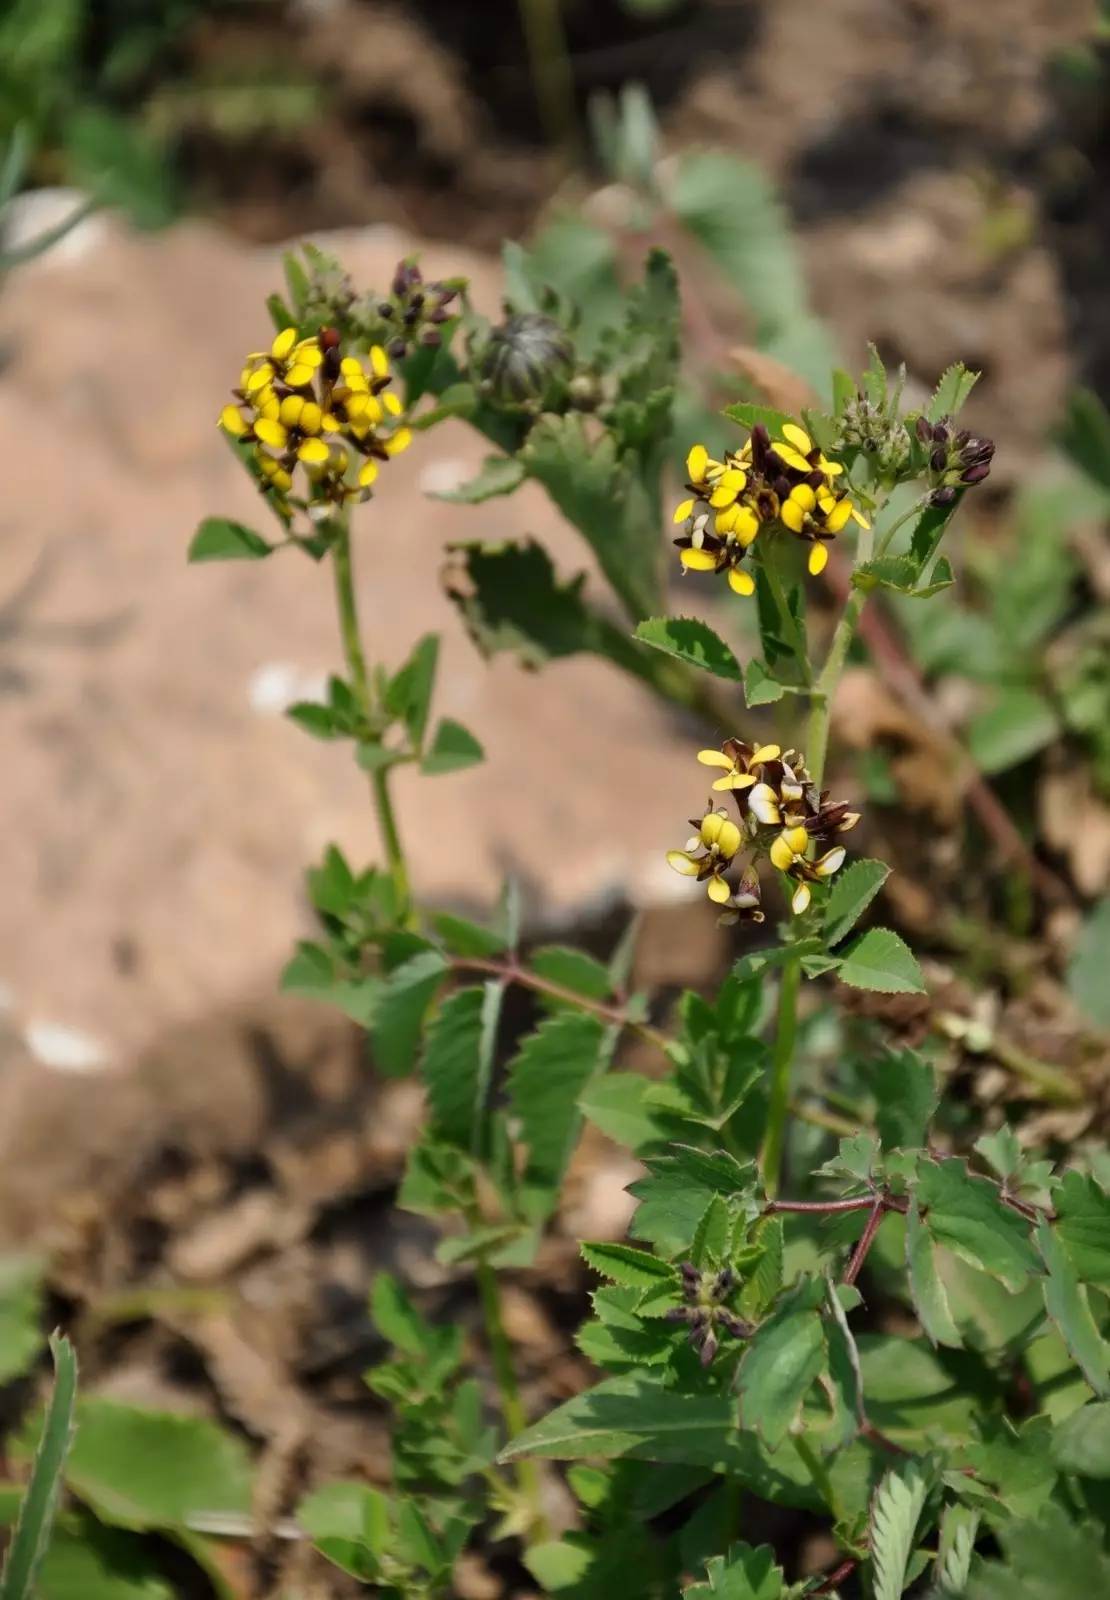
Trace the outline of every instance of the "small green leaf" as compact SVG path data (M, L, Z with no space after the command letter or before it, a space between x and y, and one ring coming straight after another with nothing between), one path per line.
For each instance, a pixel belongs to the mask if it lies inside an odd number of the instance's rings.
M963 406L980 376L978 372L970 371L962 363L957 362L948 367L943 374L931 399L926 413L930 421L935 423L947 416L955 416Z
M51 1538L64 1469L73 1444L73 1422L77 1385L77 1362L70 1340L56 1334L50 1341L55 1371L54 1384L34 1456L32 1471L0 1575L0 1600L28 1600L35 1593L37 1577Z
M1066 1173L1055 1187L1056 1233L1072 1261L1082 1282L1110 1288L1110 1198L1092 1177L1073 1170Z
M428 633L417 642L406 661L391 678L385 690L385 706L391 715L403 721L414 749L419 750L423 742L437 670L440 641L438 635Z
M1048 1273L1044 1283L1045 1304L1047 1311L1089 1384L1098 1396L1105 1398L1110 1394L1110 1354L1091 1313L1086 1290L1081 1284L1074 1265L1047 1219L1042 1218L1036 1226L1036 1241Z
M479 504L496 497L512 494L525 479L525 467L519 457L491 455L486 457L481 469L475 477L453 489L433 493L432 498L459 504Z
M532 952L529 963L533 971L540 977L585 998L603 1000L610 994L611 986L608 968L584 951L565 946L545 946Z
M763 662L754 657L748 661L744 671L744 693L747 706L751 709L760 705L774 703L781 699L787 692L787 687L777 681L767 670Z
M484 760L485 752L478 740L464 727L452 719L445 718L439 722L431 743L421 763L421 771L426 775L439 775L467 768Z
M497 955L505 950L507 941L503 933L448 913L433 913L431 917L432 925L448 949L455 954L486 959Z
M508 1091L512 1115L518 1120L520 1142L528 1149L523 1180L533 1221L550 1214L580 1129L579 1095L602 1066L606 1042L605 1030L597 1018L568 1010L556 1013L526 1038L508 1068Z
M447 964L440 951L428 949L417 952L390 973L379 994L373 1017L372 1038L372 1057L375 1065L390 1076L403 1075L411 1069L417 1050L425 1013L446 972Z
M900 1600L908 1581L908 1571L915 1544L916 1529L927 1497L929 1484L920 1463L910 1460L889 1471L880 1483L872 1502L870 1552L875 1600Z
M822 1279L802 1278L783 1298L769 1318L760 1325L744 1352L738 1374L742 1427L760 1432L770 1450L775 1451L785 1438L805 1397L827 1359L824 1325L819 1312L826 1291Z
M770 1546L751 1547L743 1543L731 1546L726 1555L713 1557L706 1564L707 1584L698 1584L683 1591L683 1600L779 1600L784 1593L784 1571L775 1564L775 1554Z
M584 1260L596 1271L620 1286L635 1289L647 1289L679 1282L674 1267L653 1254L617 1242L582 1242L579 1248Z
M259 560L271 554L274 548L263 537L241 524L227 519L212 517L201 522L189 547L187 560L192 563L222 560Z
M654 1244L658 1250L671 1256L688 1250L705 1209L713 1195L737 1196L743 1204L750 1204L752 1217L759 1211L755 1201L756 1171L753 1161L742 1162L726 1151L704 1152L689 1146L673 1145L666 1155L644 1157L649 1174L629 1186L628 1192L640 1201L629 1227L630 1235Z
M824 920L824 934L827 945L831 948L847 935L882 887L890 873L890 868L880 860L860 859L854 861L834 879L826 906Z
M503 984L493 983L484 986L461 989L448 997L439 1008L427 1030L420 1071L426 1085L433 1132L442 1139L477 1154L481 1152L486 1114L486 1101Z
M709 626L697 619L687 618L652 618L638 623L634 636L640 641L718 677L737 682L741 680L740 667L732 651Z
M1105 896L1092 909L1081 927L1067 971L1068 988L1077 1005L1098 1027L1110 1030L1110 983L1106 982L1110 969L1110 896Z
M906 1254L909 1284L915 1312L924 1332L934 1344L960 1348L962 1341L950 1310L947 1293L938 1271L933 1240L921 1220L916 1198L911 1199L906 1221Z
M592 1080L579 1096L579 1108L587 1119L611 1140L627 1146L633 1155L646 1145L658 1142L661 1137L660 1123L646 1099L651 1086L650 1081L637 1073L617 1072Z
M1060 719L1051 703L1036 690L1011 686L999 692L992 706L976 715L967 728L968 749L982 772L989 775L1003 771L1026 760L1057 738L1061 731Z
M918 1167L917 1198L927 1230L935 1241L950 1248L970 1264L999 1279L1015 1293L1023 1286L1030 1272L1038 1271L1038 1260L1030 1240L1028 1223L1000 1200L997 1188L987 1180L971 1176L962 1160L951 1158L939 1162L921 1161Z
M297 1521L325 1557L350 1575L368 1583L378 1576L380 1560L388 1551L392 1536L388 1501L384 1495L363 1482L335 1481L326 1484L304 1499L297 1508Z
M853 987L888 993L926 993L926 988L923 976L914 956L901 938L889 929L878 927L867 930L845 950L839 973L840 980Z
M1063 1471L1097 1479L1110 1479L1110 1401L1088 1402L1072 1413L1055 1427L1052 1443L1052 1456L1056 1466Z

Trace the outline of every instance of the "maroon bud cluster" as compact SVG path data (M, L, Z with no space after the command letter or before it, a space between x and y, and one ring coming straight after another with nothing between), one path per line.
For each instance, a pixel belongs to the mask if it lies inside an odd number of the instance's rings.
M743 1339L751 1336L755 1327L737 1316L723 1303L738 1286L738 1279L733 1269L727 1266L717 1271L702 1272L690 1261L680 1266L684 1304L667 1312L667 1321L685 1323L689 1328L689 1342L698 1353L702 1367L709 1367L719 1348L722 1334Z
M929 450L928 471L935 483L930 502L938 507L953 504L961 489L983 482L989 475L995 447L991 440L976 436L965 430L956 430L949 416L933 424L923 415L918 417L915 426L918 441Z

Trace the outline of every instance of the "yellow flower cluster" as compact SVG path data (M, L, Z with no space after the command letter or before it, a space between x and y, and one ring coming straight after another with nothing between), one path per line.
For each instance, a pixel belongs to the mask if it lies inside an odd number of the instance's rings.
M711 458L703 444L694 445L687 458L688 494L675 509L673 520L683 531L675 540L684 570L725 572L730 586L737 594L750 595L756 586L752 574L741 564L762 529L782 527L811 545L807 568L813 575L822 571L828 560L827 544L852 518L862 527L869 526L861 510L836 485L844 470L842 464L826 457L800 425L790 422L783 424L780 437L773 439L764 425L758 423L739 452L726 454L724 461Z
M402 422L403 404L387 387L392 382L388 357L380 346L370 349L367 366L354 355L341 355L339 335L331 328L303 339L295 328L286 328L274 338L269 350L248 355L233 402L223 408L218 423L233 439L254 445L253 458L264 491L272 495L279 510L288 516L296 469L305 469L309 502L338 504L367 495L378 475L379 464L406 449L413 435Z
M755 746L730 738L719 748L699 751L699 762L720 772L712 785L714 792L731 792L737 811L736 821L711 799L702 818L691 820L696 832L683 849L668 851L667 862L675 871L705 883L709 898L724 909L723 922L763 920L754 861L764 854L787 881L792 912L804 913L812 900L811 884L830 879L842 866L847 851L832 839L855 826L860 816L815 787L801 755L773 744ZM751 858L740 866L735 884L729 880L740 857L747 852ZM810 855L811 847L831 846L815 857Z

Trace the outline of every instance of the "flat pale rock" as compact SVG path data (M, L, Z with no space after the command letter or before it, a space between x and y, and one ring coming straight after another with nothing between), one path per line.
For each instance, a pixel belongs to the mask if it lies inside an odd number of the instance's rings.
M200 224L140 237L103 218L64 250L10 276L0 303L0 431L5 439L5 513L0 529L0 754L5 865L0 923L0 987L9 1027L46 1066L86 1074L130 1062L169 1028L273 982L296 938L310 931L302 873L333 838L360 864L378 854L364 781L345 748L314 742L280 713L340 665L328 572L291 551L262 564L185 565L186 545L199 518L220 513L265 527L265 510L219 436L214 420L246 353L268 336L263 297L279 285L279 252L248 250ZM678 721L604 663L580 658L528 676L506 657L490 668L475 653L438 582L445 544L454 538L538 535L566 573L591 564L588 550L536 491L474 509L429 500L427 487L470 475L485 453L477 435L451 424L390 465L356 532L359 598L372 655L396 665L420 633L444 635L435 714L458 718L484 742L488 761L466 773L429 779L405 770L396 789L418 893L427 901L474 909L490 905L506 871L520 875L535 915L553 925L622 894L648 902L690 888L666 873L661 853L680 838L705 789ZM331 241L360 285L382 284L415 241L381 228ZM497 310L500 271L488 261L434 247L422 255L428 273L468 272L479 304Z

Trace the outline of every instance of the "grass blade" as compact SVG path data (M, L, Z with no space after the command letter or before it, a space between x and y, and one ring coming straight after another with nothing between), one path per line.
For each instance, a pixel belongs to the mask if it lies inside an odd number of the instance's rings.
M64 1466L73 1436L73 1421L77 1382L77 1365L74 1350L67 1337L54 1335L50 1342L55 1368L55 1381L28 1487L23 1499L15 1529L0 1578L0 1600L28 1600L33 1592L39 1567L50 1540Z

